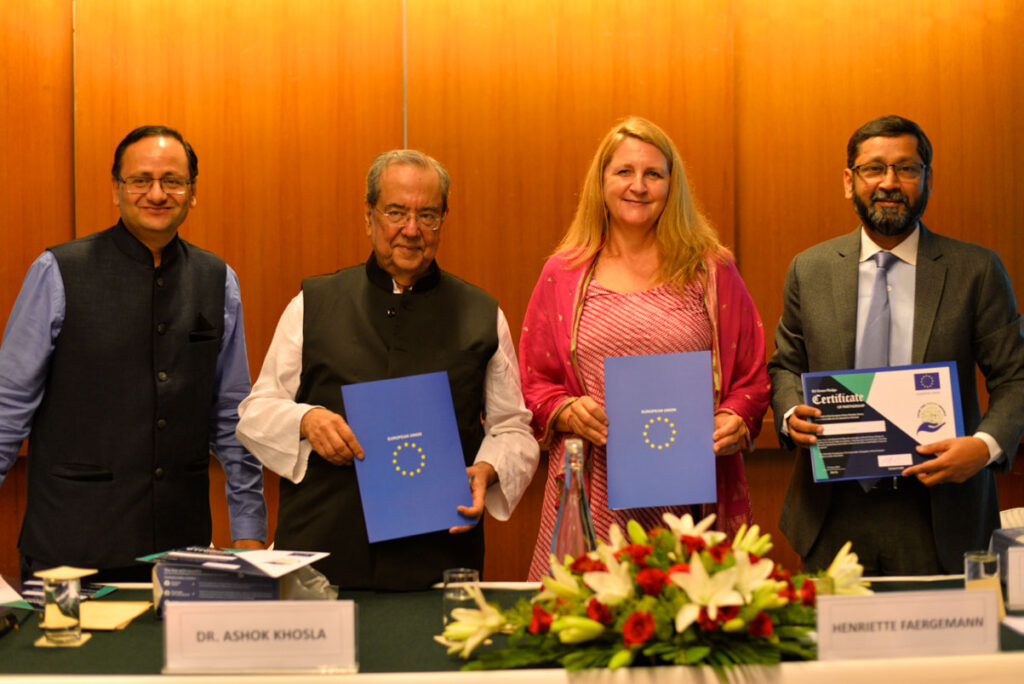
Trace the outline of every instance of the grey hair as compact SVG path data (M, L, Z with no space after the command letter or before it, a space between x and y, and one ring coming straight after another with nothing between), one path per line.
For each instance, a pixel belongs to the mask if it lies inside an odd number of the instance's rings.
M435 159L417 150L403 149L386 151L378 155L372 163L367 174L366 185L366 201L369 206L375 207L381 192L380 184L383 173L389 166L399 164L409 164L425 169L432 169L438 173L442 198L442 213L447 213L450 176L446 169Z

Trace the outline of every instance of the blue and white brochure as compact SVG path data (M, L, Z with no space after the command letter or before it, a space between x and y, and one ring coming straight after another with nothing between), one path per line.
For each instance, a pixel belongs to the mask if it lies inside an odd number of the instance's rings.
M368 537L371 543L474 524L476 520L458 513L457 506L472 506L472 500L447 372L440 372L347 385L341 388L348 422L364 451L365 459L354 461Z
M712 435L714 428L710 351L695 352L605 358L605 409L609 420L607 448L608 500L610 509L618 509L716 502L716 479Z
M956 362L947 362L896 367L806 373L802 375L805 403L821 410L822 415L814 421L825 427L810 451L814 481L819 482L898 476L906 468L934 457L917 454L916 446L964 435Z

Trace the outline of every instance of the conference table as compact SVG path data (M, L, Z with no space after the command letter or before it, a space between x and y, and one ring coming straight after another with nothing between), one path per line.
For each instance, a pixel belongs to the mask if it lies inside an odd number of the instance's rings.
M79 682L147 682L203 684L241 681L265 683L308 681L362 684L432 684L449 681L458 684L484 684L570 682L574 684L607 683L719 682L711 668L664 667L632 668L616 671L596 670L570 674L560 669L544 669L482 672L459 672L463 662L431 639L441 627L441 591L436 589L430 591L393 593L343 591L338 598L356 601L359 674L298 674L160 675L163 664L163 624L151 609L120 631L93 632L90 640L78 648L34 648L33 643L42 633L37 615L30 616L20 628L0 638L0 681L29 681L35 684ZM776 666L736 667L729 675L729 681L756 682L870 682L874 684L891 681L965 682L1024 682L1024 636L1002 625L1000 636L1001 653L985 655L804 662L786 662ZM521 597L533 595L525 584L483 583L486 599L508 607ZM952 589L962 586L962 579L947 577L929 581L875 582L875 590ZM152 596L147 590L121 589L105 598L111 600L144 600Z

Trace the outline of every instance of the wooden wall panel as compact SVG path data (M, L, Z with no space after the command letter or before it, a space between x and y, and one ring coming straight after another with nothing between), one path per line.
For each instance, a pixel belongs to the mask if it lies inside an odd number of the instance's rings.
M441 159L452 174L452 211L438 259L441 265L498 296L516 339L537 274L572 217L583 176L600 138L618 119L630 114L644 115L664 128L680 148L696 195L730 244L733 230L733 112L730 2L658 0L642 7L617 0L549 2L538 0L478 3L471 0L410 0L408 4L408 143ZM522 579L526 574L536 533L544 470L510 524L488 526L487 578Z
M858 220L840 191L845 141L858 125L879 114L899 112L921 122L935 145L935 191L925 219L933 229L996 248L1018 287L1024 287L1024 207L1022 98L1024 5L1017 0L910 0L898 5L871 0L853 5L836 0L656 0L641 7L618 0L507 1L407 0L408 143L438 157L453 174L452 210L439 263L499 296L516 337L539 268L571 218L583 173L600 136L621 116L640 113L663 126L681 149L697 198L732 247L770 335L780 313L784 269L796 251L854 227ZM257 373L278 317L304 276L361 261L369 250L361 228L363 173L375 152L402 145L402 1L370 3L156 0L137 6L106 0L76 0L73 54L70 0L43 0L7 7L0 19L1 121L11 132L0 151L0 204L7 212L0 272L0 310L6 318L27 266L44 246L103 229L117 219L109 198L108 168L115 144L130 129L146 122L180 127L200 155L199 205L183 228L184 237L225 257L241 275L251 367ZM540 487L537 480L510 524L488 523L487 576L498 579L522 577L533 544ZM791 460L767 433L747 465L757 522L774 532ZM0 492L0 573L16 573L15 542L24 487L19 465ZM999 482L1006 503L1024 501L1019 475ZM779 536L775 556L793 567L793 555ZM226 541L226 517L219 508L217 542ZM210 495L223 507L219 480Z
M782 309L782 287L788 262L801 249L854 229L860 223L842 189L846 142L855 129L872 118L895 112L919 122L933 143L935 184L924 222L935 231L991 247L1000 253L1021 296L1024 285L1024 238L1019 228L1024 218L1024 177L1015 167L1024 150L1024 125L1019 115L1024 97L1014 85L1024 77L1024 4L1011 0L948 0L846 3L841 0L790 0L768 3L751 0L736 0L735 64L736 68L737 244L743 274L765 322L770 354L774 349L773 334ZM765 498L778 503L758 521L774 532L790 468L777 452L763 452L776 473ZM1020 500L1020 477L1000 482L1004 500ZM771 447L774 441L769 423L760 444Z
M72 219L71 28L71 8L68 0L41 0L29 3L5 3L0 19L0 129L6 132L0 150L0 202L5 218L0 224L0 240L3 246L0 258L0 321L5 325L29 264L48 246L65 241L73 235ZM14 578L18 572L17 540L24 503L24 462L17 463L0 489L0 574Z

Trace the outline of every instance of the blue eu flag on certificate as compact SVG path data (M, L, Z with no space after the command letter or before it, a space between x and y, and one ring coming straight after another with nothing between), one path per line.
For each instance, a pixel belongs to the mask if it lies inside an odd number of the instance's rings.
M705 503L716 501L715 459L711 437L714 427L710 351L624 357L605 358L605 408L609 420L607 450L609 507L615 509Z
M371 543L472 524L475 520L459 514L456 509L459 505L471 506L472 502L447 372L426 374L348 385L341 387L348 422L365 453L365 459L354 461L368 537Z
M939 373L935 372L926 372L922 373L915 373L914 376L915 390L921 391L926 390L935 390L940 389Z

